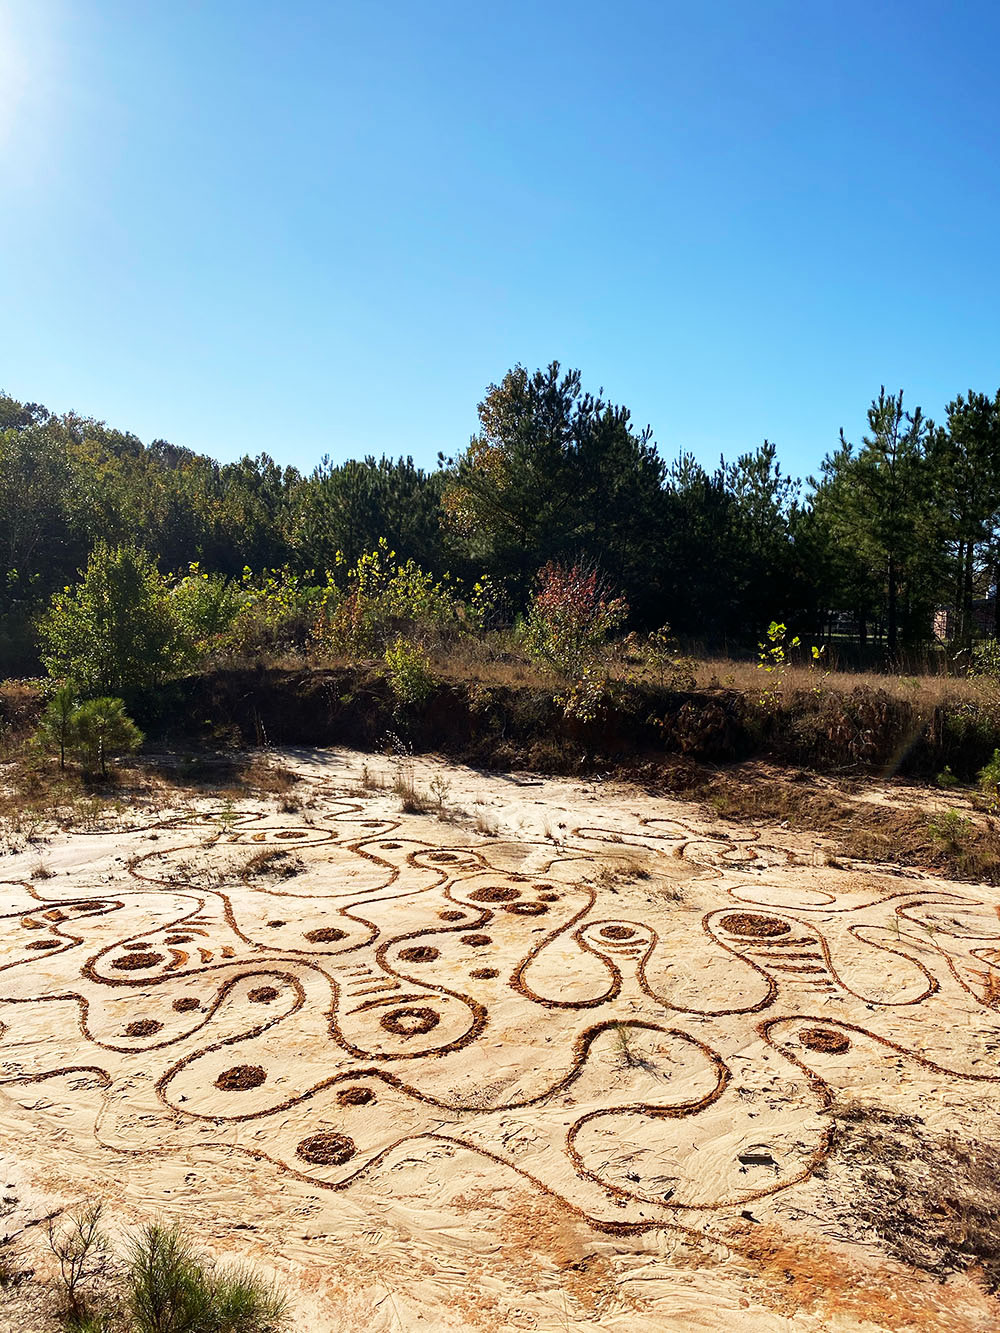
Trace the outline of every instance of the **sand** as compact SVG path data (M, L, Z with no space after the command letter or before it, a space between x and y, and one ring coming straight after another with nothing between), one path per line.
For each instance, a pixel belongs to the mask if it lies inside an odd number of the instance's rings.
M154 816L135 812L0 859L0 1225L33 1245L43 1274L40 1218L99 1197L118 1231L152 1217L181 1221L212 1256L260 1263L291 1293L295 1328L325 1330L987 1329L1000 1323L981 1235L962 1241L964 1166L936 1185L941 1143L990 1154L1000 1137L1000 893L885 866L831 865L818 837L711 825L694 806L608 783L485 774L423 760L407 765L419 791L436 790L446 813L403 814L392 792L362 784L392 780L394 761L334 750L276 755L298 774L298 809L283 812L275 801L199 799ZM891 1170L856 1137L867 1125L890 1126L912 1145ZM44 1316L0 1295L0 1327L44 1328ZM910 1205L916 1240L897 1235Z

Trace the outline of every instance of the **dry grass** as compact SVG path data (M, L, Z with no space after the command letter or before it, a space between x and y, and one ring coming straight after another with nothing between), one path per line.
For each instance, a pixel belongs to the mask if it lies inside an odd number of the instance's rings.
M476 814L474 825L475 830L483 836L488 837L496 837L498 833L498 822L495 816L485 810L479 810Z
M637 881L648 881L651 877L651 872L644 860L637 855L624 854L608 860L601 868L594 878L595 886L616 891L619 886Z
M900 797L896 802L877 803L856 799L866 788L856 781L820 780L796 769L782 772L746 764L740 770L710 774L703 769L701 786L691 783L687 792L697 795L714 814L740 824L781 826L821 833L830 840L832 855L870 862L883 862L927 869L958 880L1000 883L1000 823L982 810L936 813L922 805L920 789L899 787Z
M859 688L884 691L891 697L931 708L962 703L994 704L1000 694L997 684L986 679L925 672L920 673L836 670L829 671L804 664L790 664L779 673L764 672L755 658L707 657L682 658L691 667L697 690L733 690L756 699L765 691L791 694L797 691L847 693ZM434 676L443 681L494 688L551 690L560 686L560 676L550 668L529 658L515 636L509 632L493 632L477 637L443 638L425 643ZM635 653L622 653L620 644L611 646L605 655L605 666L612 681L658 684L658 671ZM313 665L353 666L347 658L324 658ZM301 657L293 664L302 669Z
M392 785L392 791L400 800L402 812L422 815L433 809L433 801L417 789L413 765L405 764L399 767Z
M803 665L790 665L778 673L764 672L755 661L710 658L692 662L698 689L729 688L756 698L764 691L777 690L780 694L820 690L835 693L849 693L858 688L883 691L891 697L930 708L969 703L987 706L996 702L998 697L998 684L988 679L936 674L909 675L872 672L828 671Z
M282 849L272 848L258 851L250 857L242 868L241 877L245 879L266 879L270 881L281 881L293 878L306 869L300 857Z
M863 1243L874 1233L888 1252L905 1263L926 1270L943 1279L949 1272L971 1270L980 1274L988 1291L1000 1292L1000 1183L994 1168L996 1144L970 1143L928 1131L919 1118L897 1114L877 1106L847 1105L837 1109L834 1151L827 1168L831 1196L845 1226Z

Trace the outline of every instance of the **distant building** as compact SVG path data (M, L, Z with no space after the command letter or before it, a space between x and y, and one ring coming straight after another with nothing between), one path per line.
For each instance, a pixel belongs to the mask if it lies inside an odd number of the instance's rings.
M972 606L973 633L979 637L994 636L996 629L996 594L987 597L975 599ZM933 619L933 632L936 639L941 642L949 642L953 639L957 626L957 613L954 607L940 607L935 611Z

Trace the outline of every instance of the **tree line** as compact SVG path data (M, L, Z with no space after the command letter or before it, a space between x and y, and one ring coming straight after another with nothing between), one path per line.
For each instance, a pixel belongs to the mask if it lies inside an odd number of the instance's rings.
M149 444L96 420L0 396L0 648L10 662L30 652L31 626L58 590L75 582L95 547L139 542L165 574L198 568L234 580L275 570L318 580L339 562L353 564L384 538L401 562L410 560L437 579L489 576L510 621L525 611L539 570L554 559L593 568L628 601L633 629L669 626L714 648L752 646L775 619L817 639L838 632L881 647L888 656L930 640L935 607L950 606L955 639L964 644L980 629L974 604L995 585L1000 554L1000 392L958 394L939 425L883 388L868 410L868 430L857 443L840 436L813 479L786 476L770 441L710 470L685 451L668 463L647 428L637 429L627 408L583 389L580 372L553 364L532 373L518 365L487 390L478 408L479 428L467 447L423 470L407 457L321 462L307 475L264 454L227 464L159 439Z

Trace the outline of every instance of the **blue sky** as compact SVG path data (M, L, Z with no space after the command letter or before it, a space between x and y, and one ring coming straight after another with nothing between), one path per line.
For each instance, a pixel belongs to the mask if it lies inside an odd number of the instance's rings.
M9 392L226 458L263 451L307 469L322 455L411 454L425 464L466 444L484 387L517 361L532 367L559 358L651 425L666 457L688 447L708 463L773 439L789 472L814 471L842 425L855 437L881 381L938 417L955 392L1000 386L1000 80L1000 10L995 4L861 3L603 3L250 0L0 0L0 385Z

